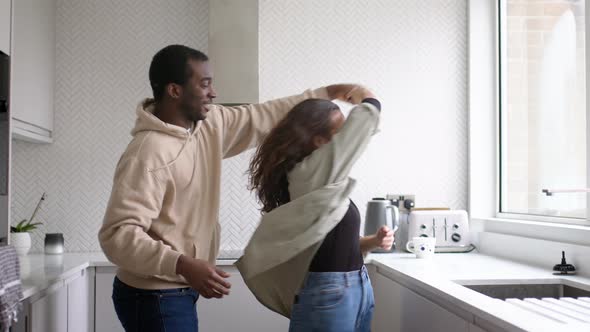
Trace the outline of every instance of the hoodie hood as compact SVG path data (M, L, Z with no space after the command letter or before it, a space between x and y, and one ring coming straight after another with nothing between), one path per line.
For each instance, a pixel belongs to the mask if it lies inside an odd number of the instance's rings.
M145 131L155 131L172 136L185 139L190 135L187 129L182 127L166 123L161 120L153 114L155 103L153 99L145 99L138 104L136 112L137 118L134 127L131 132L131 136L135 136L139 133Z

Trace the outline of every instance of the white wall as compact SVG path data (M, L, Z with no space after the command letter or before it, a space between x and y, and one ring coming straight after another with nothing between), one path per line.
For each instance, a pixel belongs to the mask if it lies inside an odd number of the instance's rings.
M352 173L360 182L352 197L363 211L367 199L389 193L415 193L420 206L445 206L467 208L467 1L449 0L416 1L412 0L382 1L326 0L280 1L260 0L259 22L260 101L295 93L307 88L338 82L360 82L375 89L383 103L382 129ZM156 49L170 42L182 42L206 51L207 31L207 2L180 1L159 5L154 1L134 1L101 3L100 8L70 0L60 0L58 11L58 53L55 143L48 147L18 142L14 148L14 220L29 216L41 191L46 190L50 196L40 216L49 223L41 231L64 232L68 251L99 250L96 235L109 194L114 166L130 137L128 132L133 124L135 102L149 94L147 75L149 58ZM227 161L223 168L221 208L222 249L240 249L246 244L259 219L256 201L247 190L245 173L251 154L247 153ZM43 247L39 231L34 237L34 250Z
M298 92L306 88L338 82L360 82L376 90L383 103L381 130L353 171L353 176L360 181L352 196L364 215L365 202L371 198L389 193L416 193L418 206L447 206L457 209L467 209L467 1L439 0L417 1L413 0L381 1L326 0L322 1L283 1L261 0L259 18L260 101ZM231 160L223 175L233 180L223 182L232 194L228 197L222 197L222 205L231 208L221 212L226 221L232 219L232 235L223 234L225 243L237 247L245 245L259 215L253 198L243 190L247 182L244 170L252 154L248 153Z
M155 52L170 43L182 43L207 52L208 0L177 0L169 2L156 0L94 1L58 0L56 33L57 47L54 144L38 145L15 140L13 146L12 221L29 218L43 190L47 192L48 197L39 215L44 224L39 231L33 232L33 250L42 250L44 232L63 232L68 251L100 251L97 235L110 193L114 168L122 152L131 138L130 132L135 120L135 108L140 99L151 96L148 77L149 64Z

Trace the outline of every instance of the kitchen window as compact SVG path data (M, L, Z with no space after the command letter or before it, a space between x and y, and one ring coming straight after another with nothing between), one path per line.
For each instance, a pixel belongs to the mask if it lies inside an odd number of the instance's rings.
M587 201L587 141L588 129L586 124L585 13L585 0L499 0L498 23L499 31L499 50L500 150L500 182L500 216L557 221L578 224L588 224Z

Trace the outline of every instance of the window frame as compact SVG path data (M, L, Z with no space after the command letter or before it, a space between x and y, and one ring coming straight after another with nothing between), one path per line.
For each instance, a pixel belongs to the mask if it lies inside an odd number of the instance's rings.
M506 12L507 0L495 0L494 26L496 39L495 62L497 71L496 74L496 89L497 99L496 116L497 120L496 125L496 131L497 135L496 140L497 147L496 160L497 164L496 173L496 187L497 189L495 207L495 218L558 224L585 226L590 226L590 193L586 193L586 219L570 217L556 217L552 216L509 212L502 212L502 200L503 174L506 174L505 166L502 161L505 156L502 142L506 142L506 134L503 129L507 123L502 111L506 109L506 88L505 79L507 76L506 68L503 64L502 59L507 59L507 40L503 37L507 35L506 21L507 22ZM590 187L590 109L588 101L586 107L586 171L587 175L586 182L586 187ZM586 93L587 97L590 91L588 58L589 22L585 20ZM585 13L587 17L590 6L586 3Z

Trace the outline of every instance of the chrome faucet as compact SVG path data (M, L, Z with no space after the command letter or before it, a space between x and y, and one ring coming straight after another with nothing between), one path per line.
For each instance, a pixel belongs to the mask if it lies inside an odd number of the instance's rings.
M566 261L565 257L565 253L566 252L562 251L562 257L561 262L560 264L556 264L553 268L554 274L559 275L568 275L575 274L576 269L573 264L568 264Z

